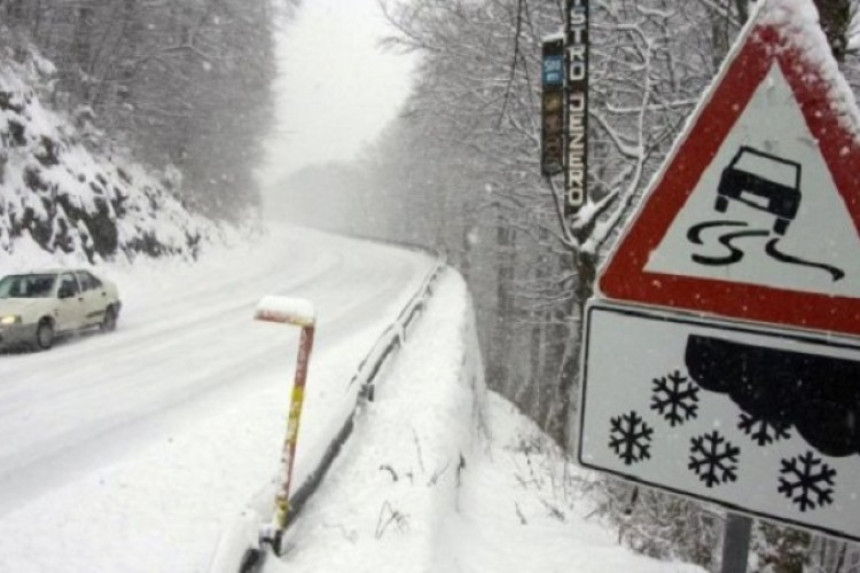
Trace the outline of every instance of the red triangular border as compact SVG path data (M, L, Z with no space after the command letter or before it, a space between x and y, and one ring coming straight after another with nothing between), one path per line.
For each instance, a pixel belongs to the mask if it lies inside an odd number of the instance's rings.
M818 68L810 64L799 48L786 40L780 29L769 25L759 25L752 30L691 127L616 248L598 280L599 291L607 298L680 309L726 317L855 335L860 335L860 299L803 292L710 279L646 272L644 268L651 252L657 248L674 220L775 61L779 63L822 154L856 229L860 229L860 188L860 153L851 131L842 124L830 95L832 89Z

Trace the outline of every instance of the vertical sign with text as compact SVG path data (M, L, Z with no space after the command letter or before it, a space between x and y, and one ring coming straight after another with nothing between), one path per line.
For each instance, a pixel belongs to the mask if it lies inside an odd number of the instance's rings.
M565 216L574 215L584 204L587 197L587 129L589 40L588 34L589 4L588 0L567 0L566 11L566 52L567 84L566 88L567 100L567 123L565 163Z
M542 50L541 152L541 171L544 176L553 176L564 172L564 83L565 73L564 40L560 38L543 42Z

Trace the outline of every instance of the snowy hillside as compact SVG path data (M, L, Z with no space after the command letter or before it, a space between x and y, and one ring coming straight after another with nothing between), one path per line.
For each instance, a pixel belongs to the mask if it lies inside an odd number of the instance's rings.
M151 256L172 255L195 257L201 244L213 236L217 229L214 224L188 212L176 196L180 177L176 174L157 177L112 146L104 135L91 127L89 110L77 110L74 119L52 109L45 101L56 95L52 91L53 65L30 50L15 49L0 42L0 263L21 259L24 253L50 253L54 259L69 258L93 263L116 258L132 258L141 253Z

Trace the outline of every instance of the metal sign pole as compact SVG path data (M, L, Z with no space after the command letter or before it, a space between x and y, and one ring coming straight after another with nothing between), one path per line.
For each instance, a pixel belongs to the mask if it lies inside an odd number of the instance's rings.
M729 512L725 523L721 573L743 573L747 571L748 559L751 538L752 518Z
M589 14L589 0L567 0L565 33L566 37L566 104L565 165L565 198L564 202L565 220L575 214L585 203L587 199L588 80L589 62L589 36L588 32Z

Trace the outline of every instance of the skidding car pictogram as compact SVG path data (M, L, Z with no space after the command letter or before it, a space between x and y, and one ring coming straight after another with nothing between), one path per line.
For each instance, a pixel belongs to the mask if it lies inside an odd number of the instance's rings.
M797 214L801 199L800 185L801 175L801 164L760 151L748 146L741 146L728 166L723 169L718 188L715 209L723 214L727 210L730 198L754 208L768 212L777 217L774 227L774 232L780 235L784 235L790 223Z

